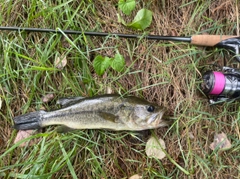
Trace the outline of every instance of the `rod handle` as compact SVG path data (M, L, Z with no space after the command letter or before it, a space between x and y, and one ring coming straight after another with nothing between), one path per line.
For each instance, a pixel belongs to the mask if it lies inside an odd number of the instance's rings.
M191 38L191 44L201 46L214 46L220 42L229 38L234 38L238 36L224 35L193 35Z

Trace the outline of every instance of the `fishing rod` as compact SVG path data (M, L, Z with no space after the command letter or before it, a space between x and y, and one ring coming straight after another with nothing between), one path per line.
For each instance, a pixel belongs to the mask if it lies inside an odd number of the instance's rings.
M3 30L7 31L30 32L53 33L61 33L79 35L100 36L104 37L105 36L117 36L121 38L143 38L151 40L158 40L177 41L191 43L189 44L200 46L217 47L226 49L235 54L234 58L239 62L240 62L239 50L240 46L240 37L236 36L226 35L194 35L186 37L178 36L170 36L150 35L142 36L144 35L128 34L115 33L95 32L84 31L66 30L62 30L58 28L54 30L55 29L32 28L10 27L6 27L0 26L0 31ZM240 99L240 69L236 69L228 67L223 67L221 71L208 71L203 74L203 83L201 84L201 88L206 95L210 100L209 100L211 104L215 104L220 102L233 100Z
M235 54L235 58L239 63L240 61L239 51L240 45L240 37L236 36L226 35L194 35L185 37L181 36L169 36L151 35L147 35L143 38L150 40L159 40L176 41L185 42L189 43L193 45L201 46L214 47L224 48L229 50L233 53ZM10 27L0 26L0 30L3 31L3 30L8 31L16 31L23 32L21 31L30 32L52 33L61 33L78 35L99 36L117 36L121 38L141 38L144 36L142 35L131 34L113 33L100 32L82 31L68 30L52 29L36 28L14 27Z

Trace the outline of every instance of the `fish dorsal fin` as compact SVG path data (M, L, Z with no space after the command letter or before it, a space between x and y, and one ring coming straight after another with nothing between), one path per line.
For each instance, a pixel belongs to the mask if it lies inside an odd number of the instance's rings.
M62 107L66 107L76 103L84 99L86 97L82 97L81 96L77 97L71 97L61 98L57 100L56 104L60 104Z
M99 112L99 114L98 112L99 116L108 121L114 122L115 123L119 122L119 120L117 116L113 114L105 112Z

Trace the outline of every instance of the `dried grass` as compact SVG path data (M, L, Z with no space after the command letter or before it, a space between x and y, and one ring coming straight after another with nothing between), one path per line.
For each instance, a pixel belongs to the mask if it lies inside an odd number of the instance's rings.
M129 71L125 74L119 74L110 70L102 77L97 76L91 67L90 69L92 77L96 84L96 89L90 89L83 80L73 81L74 85L79 86L79 92L75 91L64 84L64 78L61 72L49 74L45 73L37 78L39 86L33 91L28 88L31 84L25 84L22 79L8 81L8 85L1 83L1 95L10 100L5 102L1 110L0 137L1 155L9 148L13 134L11 127L12 120L4 116L12 116L22 113L22 106L25 106L24 110L29 112L36 109L29 98L37 99L43 96L42 92L54 92L59 96L68 94L68 96L79 94L87 95L104 93L109 86L116 92L132 94L157 103L168 109L168 115L174 115L177 119L172 129L163 128L155 130L156 135L165 139L168 153L173 160L190 172L190 176L186 175L181 171L167 158L161 161L146 158L144 151L144 142L137 140L133 141L130 134L116 141L116 138L126 133L84 131L91 138L85 137L90 141L99 142L99 146L89 145L85 140L80 139L82 146L88 146L88 149L79 147L74 152L70 159L78 177L83 178L120 178L129 177L135 174L144 174L144 178L160 178L164 176L171 178L239 178L239 150L232 149L220 154L212 153L209 147L215 133L223 131L231 137L236 148L239 149L239 122L232 125L237 117L238 103L216 106L209 106L207 100L199 91L197 86L200 82L201 76L199 72L203 65L223 60L223 56L215 50L202 47L194 47L187 44L172 42L162 42L142 40L130 40L113 38L87 37L91 48L88 55L90 64L96 54L113 57L117 49L125 57ZM148 30L152 34L187 36L198 33L221 34L239 34L236 23L239 6L236 1L177 1L173 0L165 1L153 0L149 2L139 1L134 12L146 5L153 13L153 22ZM85 14L84 19L75 19L76 28L82 29L79 24L83 23L87 30L100 30L104 32L131 33L143 33L125 28L117 22L117 0L111 1L94 1L95 14ZM29 20L28 26L56 28L58 26L64 27L67 23L60 19L52 22L44 20L45 16L38 16L30 21L27 9L31 9L31 1L12 1L14 7L8 12L3 13L2 25L11 26L23 26L25 19ZM31 34L26 34L26 49L33 59L39 57L36 49L28 46L32 41L43 44L47 42L50 36L41 34ZM79 62L74 52L69 52L70 61L67 65L66 70L69 74L77 75L79 69L73 69ZM71 178L68 168L63 166L62 170L55 173L52 177ZM19 160L16 155L21 151L15 151L12 160L9 155L1 164L10 165ZM58 49L51 49L60 51L64 48L70 48L71 45L62 38L58 38ZM70 4L73 9L78 7L78 1ZM30 71L29 77L33 76L39 73ZM129 22L134 15L129 17L123 16ZM69 146L73 146L77 143L66 142ZM11 40L11 35L19 35L11 33L7 35ZM49 61L53 62L55 58L51 57ZM69 36L73 41L76 36ZM3 9L8 9L3 4ZM79 46L84 46L80 41ZM58 1L52 3L58 5ZM9 84L13 87L8 89ZM97 51L90 51L97 48ZM75 53L77 49L72 49ZM61 45L63 41L65 45Z

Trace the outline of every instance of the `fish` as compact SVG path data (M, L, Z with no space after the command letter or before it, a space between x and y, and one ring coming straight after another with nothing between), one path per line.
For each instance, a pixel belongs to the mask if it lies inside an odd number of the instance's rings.
M13 118L14 124L14 128L18 130L22 130L39 129L49 126L55 125L59 125L66 129L104 129L118 131L138 131L168 126L169 125L169 121L163 117L165 113L166 109L155 104L149 102L141 98L133 96L127 96L123 97L119 95L111 94L106 95L102 95L93 97L74 97L62 98L57 101L57 104L61 105L61 108L51 111L47 111L41 110L17 116Z

